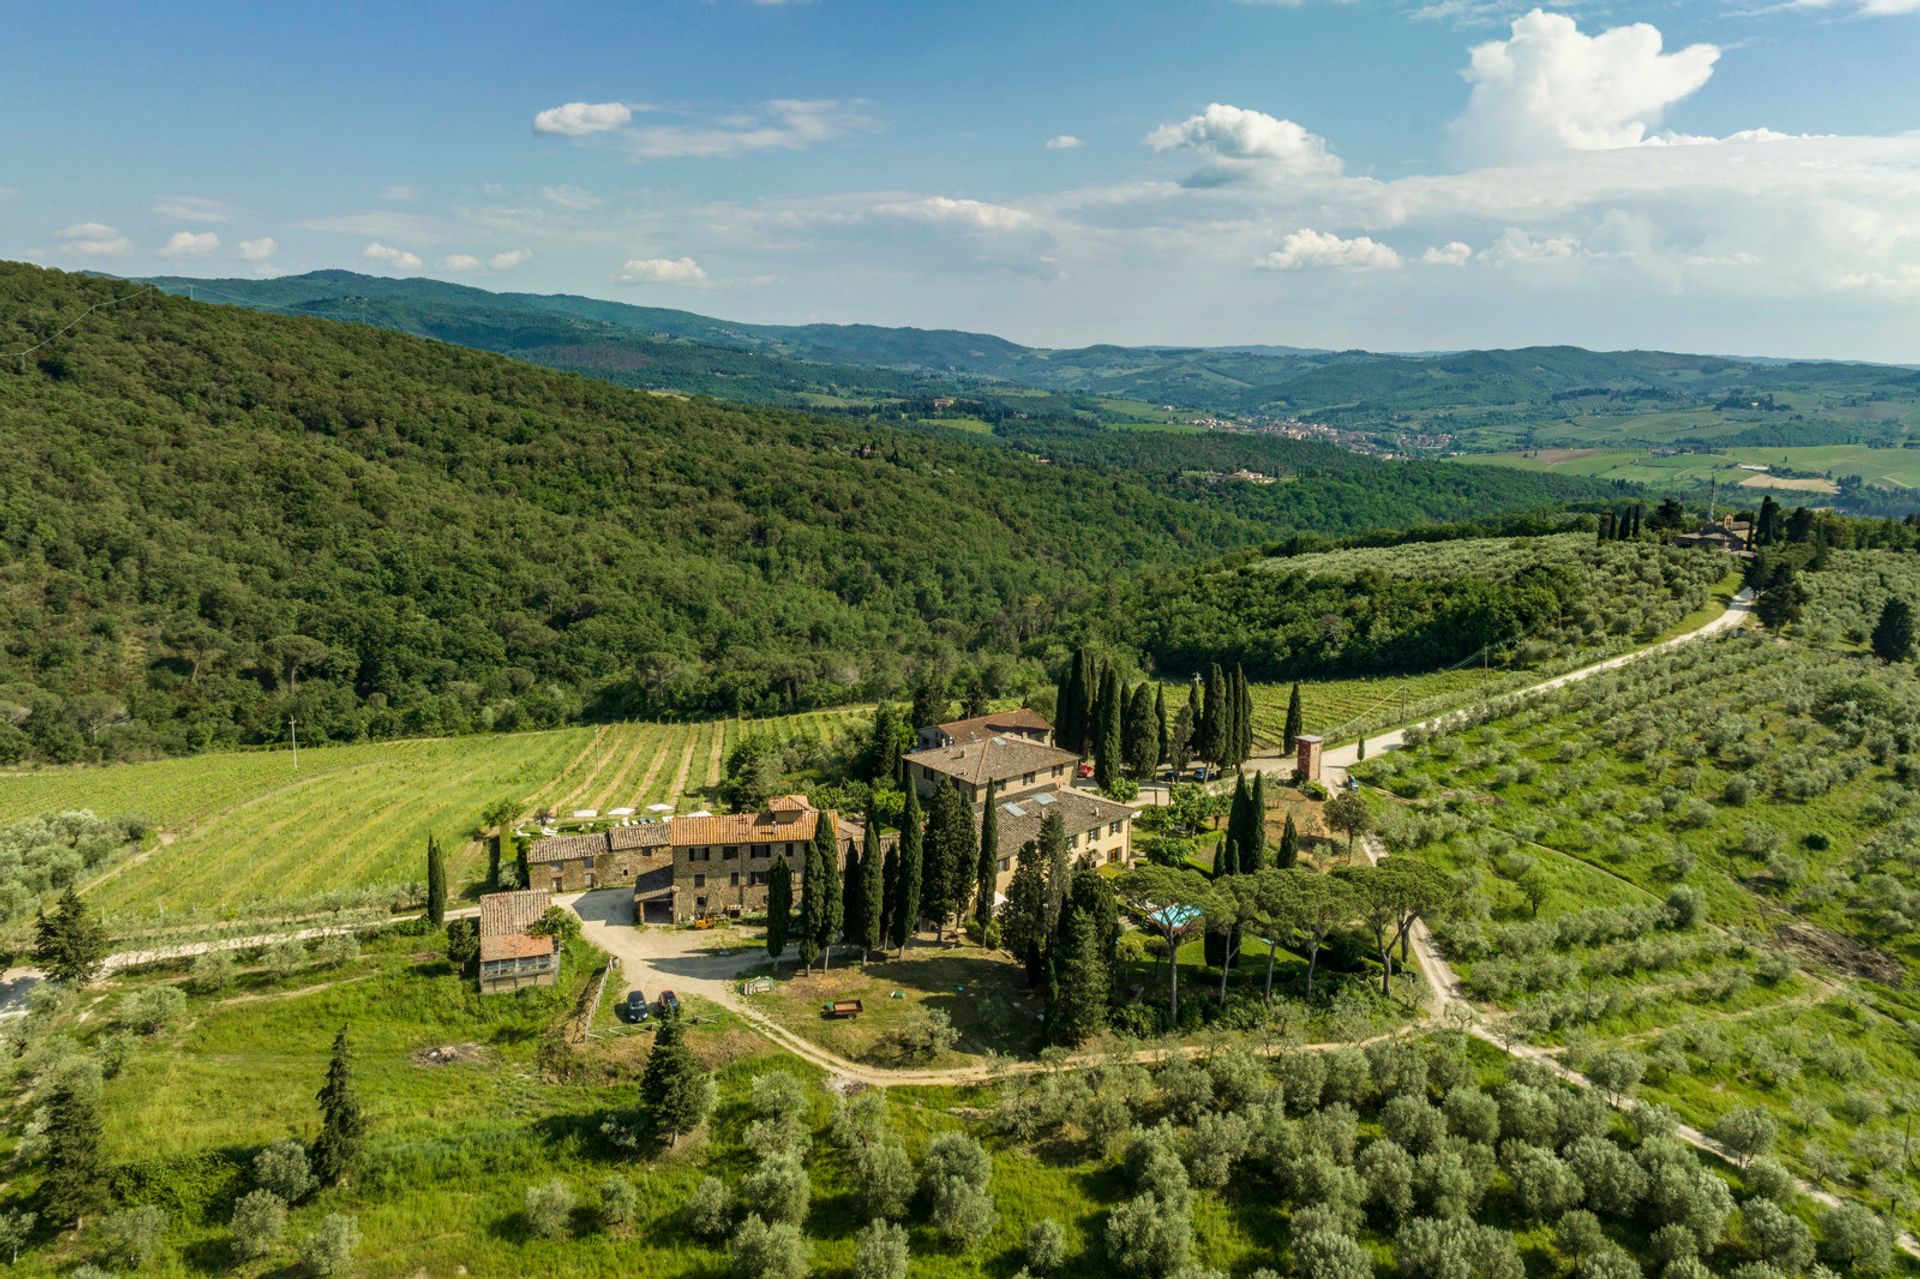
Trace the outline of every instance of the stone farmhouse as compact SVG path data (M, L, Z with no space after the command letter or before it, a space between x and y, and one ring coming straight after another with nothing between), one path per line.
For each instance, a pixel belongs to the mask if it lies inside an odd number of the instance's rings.
M479 903L479 989L482 994L508 992L531 986L552 986L559 972L559 952L554 938L532 936L527 930L549 907L549 893L542 888L484 895Z
M909 777L924 799L931 796L942 778L953 783L970 804L982 805L990 782L1002 799L1032 792L1070 787L1081 762L1077 755L1040 742L1018 737L988 737L918 750L904 756Z

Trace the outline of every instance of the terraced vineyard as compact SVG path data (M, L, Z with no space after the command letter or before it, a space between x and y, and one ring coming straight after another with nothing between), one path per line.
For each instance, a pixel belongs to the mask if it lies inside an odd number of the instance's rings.
M849 708L761 720L618 724L520 734L413 740L300 750L297 772L289 751L237 752L122 766L12 774L0 781L0 823L46 812L86 809L105 815L145 814L160 833L152 847L106 871L87 888L88 895L122 925L251 911L266 903L308 903L358 890L386 890L398 901L423 877L422 850L430 833L449 848L454 888L474 883L484 870L484 848L472 838L481 810L497 799L512 799L527 813L671 804L684 811L712 804L727 750L747 732L827 738L865 714Z

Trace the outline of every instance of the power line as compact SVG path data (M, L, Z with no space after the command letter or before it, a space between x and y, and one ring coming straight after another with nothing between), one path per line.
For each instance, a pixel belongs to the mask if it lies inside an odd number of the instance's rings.
M152 292L160 291L156 285L147 285L132 293L90 306L72 321L38 343L19 351L5 353L8 358L20 358L24 370L26 357L50 343L75 327L95 311L114 306Z

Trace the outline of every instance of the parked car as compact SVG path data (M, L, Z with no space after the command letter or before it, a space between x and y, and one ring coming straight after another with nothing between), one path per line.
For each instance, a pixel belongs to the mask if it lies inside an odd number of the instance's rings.
M626 1013L629 1021L637 1023L647 1020L650 1014L649 1001L640 989L629 990L626 1002Z
M677 1014L680 1010L680 1004L675 992L669 989L662 991L660 998L661 1011L665 1015Z

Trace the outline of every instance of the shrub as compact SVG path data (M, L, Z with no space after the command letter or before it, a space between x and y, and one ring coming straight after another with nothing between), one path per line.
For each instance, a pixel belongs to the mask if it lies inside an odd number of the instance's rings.
M1460 1219L1421 1218L1407 1223L1396 1236L1396 1252L1402 1273L1416 1279L1524 1279L1525 1271L1511 1238L1505 1231Z
M303 1239L299 1247L301 1262L310 1273L323 1279L344 1274L351 1268L361 1240L359 1228L353 1217L335 1212L323 1220L317 1230Z
M1713 1137L1737 1156L1743 1166L1757 1156L1769 1153L1777 1137L1779 1125L1768 1110L1758 1106L1746 1106L1727 1112L1716 1121L1712 1130Z
M1042 1274L1050 1273L1064 1263L1066 1255L1065 1230L1053 1218L1041 1218L1030 1227L1025 1238L1024 1251L1027 1267L1030 1271Z
M602 1180L598 1190L600 1210L599 1216L602 1226L610 1229L622 1227L630 1223L636 1215L639 1205L639 1190L630 1179L617 1175L611 1175Z
M242 1260L256 1259L271 1251L284 1235L288 1218L286 1202L269 1190L257 1189L243 1196L236 1205L230 1223L233 1252Z
M803 1279L808 1270L809 1247L797 1226L784 1222L766 1223L757 1214L749 1214L741 1223L729 1244L729 1274L732 1279Z
M314 956L323 965L329 967L341 967L358 959L361 951L360 942L353 935L345 933L335 933L320 939L314 946Z
M556 1178L529 1187L525 1193L525 1213L529 1230L535 1236L541 1238L556 1238L569 1230L577 1201L574 1192L564 1181Z
M122 997L117 1008L115 1019L116 1024L140 1035L153 1035L177 1018L185 1004L185 995L177 988L170 986L157 986L132 992Z
M271 974L276 978L285 979L303 968L308 961L308 953L304 944L297 938L287 938L270 945L263 954L262 959Z
M991 1231L995 1218L993 1201L986 1191L991 1175L991 1160L976 1139L964 1133L951 1131L937 1135L929 1144L923 1166L922 1178L931 1207L931 1222L950 1243L963 1246L976 1243Z
M101 1219L100 1228L107 1257L115 1264L130 1269L144 1269L158 1253L168 1225L167 1214L157 1206L145 1205L113 1213Z
M1182 1268L1189 1260L1193 1243L1190 1210L1184 1201L1173 1205L1148 1192L1118 1205L1109 1215L1106 1234L1107 1251L1112 1261L1123 1273L1143 1279L1158 1279Z
M197 956L191 966L188 985L194 992L202 994L214 994L228 988L233 981L236 966L231 952L226 950L209 950Z
M855 1163L858 1176L857 1196L863 1215L899 1220L905 1216L916 1186L915 1172L909 1155L898 1139L889 1137L861 1148L856 1154Z
M1860 1204L1849 1202L1826 1209L1821 1216L1821 1254L1834 1267L1847 1274L1868 1275L1883 1273L1890 1265L1892 1250L1892 1232L1878 1216Z
M790 1148L766 1158L741 1181L742 1200L751 1205L765 1223L798 1225L804 1221L809 1208L811 1189L808 1176L797 1149Z
M262 1189L272 1193L288 1204L296 1204L314 1188L315 1180L312 1175L307 1150L301 1142L290 1137L277 1139L255 1155L253 1163L253 1173L256 1184Z
M732 1206L731 1198L723 1182L717 1177L707 1176L696 1188L688 1202L686 1210L690 1229L698 1236L709 1239L717 1239L725 1235L729 1229Z
M1314 1230L1297 1235L1293 1242L1296 1270L1301 1279L1373 1279L1374 1269L1370 1254L1351 1237L1334 1231Z
M890 1033L889 1039L897 1055L907 1062L922 1062L931 1060L954 1046L959 1040L959 1032L952 1027L949 1015L942 1010L928 1008L922 1003L909 1009L899 1025Z
M856 1279L907 1279L909 1253L906 1229L877 1217L856 1235L857 1244L853 1272Z

